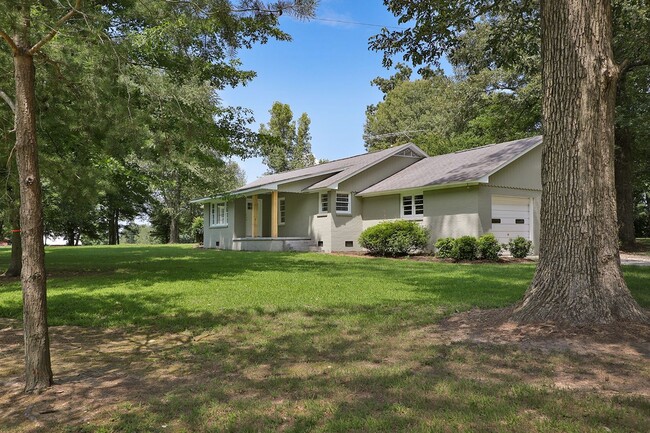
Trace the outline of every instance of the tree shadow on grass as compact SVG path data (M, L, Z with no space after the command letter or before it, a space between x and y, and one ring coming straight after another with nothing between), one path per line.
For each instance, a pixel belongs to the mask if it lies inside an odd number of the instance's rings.
M93 329L73 327L52 327L53 356L57 386L38 397L21 395L20 389L21 337L17 331L1 330L2 358L14 366L12 377L2 379L7 394L0 398L1 427L9 429L87 432L186 431L374 431L435 431L439 430L494 431L590 431L605 427L615 430L640 431L650 422L650 402L638 397L613 398L586 390L562 391L549 386L558 374L588 375L597 370L621 374L615 358L526 352L514 347L442 342L429 337L430 330L422 330L422 323L434 323L441 313L421 301L414 302L276 310L253 309L196 315L180 310L174 318L156 317L154 309L142 313L140 326L124 329ZM128 302L124 297L101 299L99 309L107 313L115 304ZM134 306L160 304L161 300L139 300L135 295ZM631 364L622 375L647 374ZM28 411L36 421L27 421L23 415Z

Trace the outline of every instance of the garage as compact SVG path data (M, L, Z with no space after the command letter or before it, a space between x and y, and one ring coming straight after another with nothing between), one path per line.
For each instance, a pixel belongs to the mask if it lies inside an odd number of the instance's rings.
M507 243L511 239L521 236L529 240L531 239L531 224L530 217L531 213L530 205L531 199L526 197L500 196L492 195L492 218L491 231L500 243Z

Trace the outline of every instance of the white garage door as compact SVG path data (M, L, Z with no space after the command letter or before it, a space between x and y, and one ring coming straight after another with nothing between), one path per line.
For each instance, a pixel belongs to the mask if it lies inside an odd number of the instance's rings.
M511 239L521 236L530 240L530 199L526 197L492 196L492 231L500 243L506 243Z

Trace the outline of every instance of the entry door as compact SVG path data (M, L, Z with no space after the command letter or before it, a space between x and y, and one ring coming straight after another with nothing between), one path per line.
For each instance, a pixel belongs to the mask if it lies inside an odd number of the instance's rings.
M520 236L530 240L530 198L526 197L498 196L492 196L492 232L500 243L507 243L511 239Z
M252 237L252 213L253 203L251 198L247 198L246 203L246 237ZM258 236L262 236L262 199L258 199L258 214L257 223L258 221L257 234Z

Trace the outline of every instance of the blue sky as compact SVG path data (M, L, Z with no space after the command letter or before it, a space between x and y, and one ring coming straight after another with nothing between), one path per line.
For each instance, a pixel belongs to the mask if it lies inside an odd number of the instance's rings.
M368 50L368 38L379 32L382 26L392 27L397 25L397 19L385 9L382 0L321 0L315 20L303 22L287 17L281 17L281 28L293 36L292 42L270 42L239 53L244 68L256 71L258 76L247 86L224 90L220 95L224 104L252 108L257 123L254 127L269 120L268 111L275 100L291 105L295 118L305 111L311 119L312 151L316 158L336 159L365 152L362 138L366 106L381 101L381 92L369 83L376 76L388 77L392 73L381 66L382 54ZM262 175L266 169L259 157L240 162L249 182ZM372 25L351 24L352 22Z

